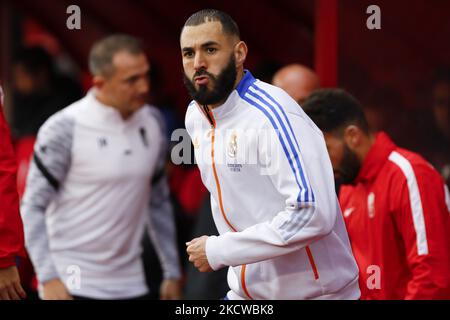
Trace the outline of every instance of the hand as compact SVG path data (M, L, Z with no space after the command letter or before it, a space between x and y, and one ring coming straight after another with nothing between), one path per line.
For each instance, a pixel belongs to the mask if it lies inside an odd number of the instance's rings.
M53 279L48 281L43 284L43 299L46 300L73 300L73 297L72 297L63 283L60 279Z
M178 300L182 299L181 286L181 282L180 280L172 279L167 279L162 281L160 288L160 300Z
M196 238L186 243L187 247L187 252L189 256L189 261L193 263L196 268L201 272L210 272L214 271L209 264L206 254L206 242L209 236L201 236L203 237Z
M21 285L20 280L19 274L16 266L12 266L5 268L0 268L0 300L18 300L23 299L27 296Z

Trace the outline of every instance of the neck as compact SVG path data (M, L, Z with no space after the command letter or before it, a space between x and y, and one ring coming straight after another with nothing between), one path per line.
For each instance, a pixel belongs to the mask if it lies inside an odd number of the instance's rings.
M243 68L239 68L241 69L237 70L237 74L235 82L233 87L233 91L236 88L242 79L244 75L244 71ZM208 105L209 109L213 109L220 106L225 102L228 97L224 99L225 100L218 102L220 103Z
M95 94L95 98L101 103L105 106L108 107L112 108L118 111L120 114L123 120L127 120L132 114L132 112L128 111L124 111L119 108L112 103L106 94L99 90L97 90Z
M373 133L369 133L369 135L365 136L364 136L363 140L364 138L363 142L360 147L359 150L356 150L356 154L360 162L363 163L367 155L375 142L375 134Z

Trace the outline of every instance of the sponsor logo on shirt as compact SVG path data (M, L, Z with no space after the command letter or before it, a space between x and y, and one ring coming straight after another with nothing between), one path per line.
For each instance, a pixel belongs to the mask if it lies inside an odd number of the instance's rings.
M102 148L106 147L108 143L107 144L107 139L103 137L99 138L98 139L98 144L100 148Z
M146 131L145 128L141 127L139 130L139 131L141 138L143 144L145 148L148 148L149 144Z
M352 213L354 211L354 207L352 207L345 209L345 210L343 214L345 218L349 217Z
M368 212L369 218L373 218L375 215L375 208L374 204L375 200L375 195L372 191L368 196L367 200L368 208Z
M200 145L199 141L198 136L195 136L193 141L193 145L194 149L198 149L200 146Z

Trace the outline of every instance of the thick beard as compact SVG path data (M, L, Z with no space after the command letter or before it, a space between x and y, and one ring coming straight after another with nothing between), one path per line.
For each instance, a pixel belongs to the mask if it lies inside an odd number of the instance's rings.
M202 105L207 105L216 104L225 101L234 88L234 86L237 76L237 72L235 62L234 55L231 55L229 62L225 68L220 73L217 77L209 73L203 69L200 70L195 73L192 80L190 79L184 73L183 81L191 97ZM193 78L202 75L207 75L214 86L211 90L208 90L207 86L201 85L197 91Z
M357 177L361 168L361 164L355 153L350 150L346 144L344 144L344 153L341 165L340 172L339 183L344 184L353 184Z

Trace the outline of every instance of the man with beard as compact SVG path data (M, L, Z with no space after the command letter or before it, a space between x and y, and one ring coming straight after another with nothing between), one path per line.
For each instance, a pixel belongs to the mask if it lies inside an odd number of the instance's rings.
M314 92L302 107L305 111L324 133L325 138L336 178L343 183L339 197L354 254L360 270L361 299L450 299L450 256L449 237L450 233L449 198L448 190L438 172L419 155L396 146L385 132L375 134L371 133L359 102L343 90L321 90Z
M225 299L358 299L360 295L357 269L335 193L332 169L322 134L294 100L283 90L255 79L243 66L247 55L247 46L240 38L238 25L225 13L210 8L193 14L186 22L181 32L180 41L185 83L193 99L186 113L186 128L193 142L195 155L204 183L211 195L212 214L220 235L202 236L187 242L188 259L202 272L208 272L228 266L228 283L231 289Z

